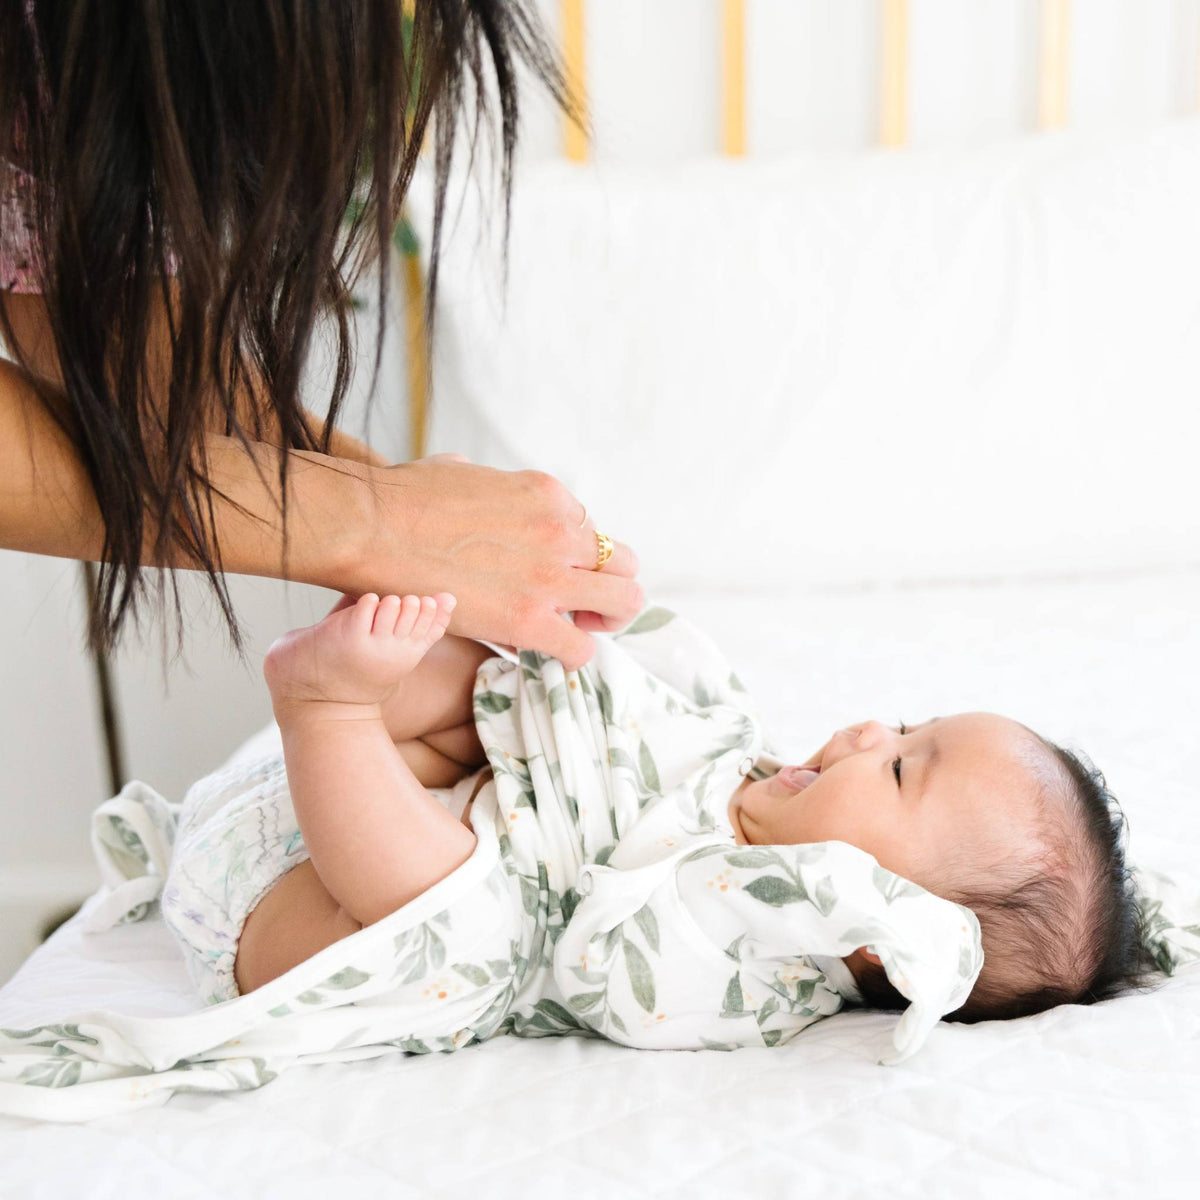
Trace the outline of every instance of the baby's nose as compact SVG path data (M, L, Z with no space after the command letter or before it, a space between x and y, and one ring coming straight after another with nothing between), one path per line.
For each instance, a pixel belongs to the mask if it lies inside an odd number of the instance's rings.
M887 727L876 721L868 721L840 729L831 737L821 756L821 769L825 770L849 756L876 745L881 735L888 734Z
M842 741L848 752L863 749L877 744L882 737L886 737L890 732L887 726L878 721L872 720L850 726L840 731L836 737Z

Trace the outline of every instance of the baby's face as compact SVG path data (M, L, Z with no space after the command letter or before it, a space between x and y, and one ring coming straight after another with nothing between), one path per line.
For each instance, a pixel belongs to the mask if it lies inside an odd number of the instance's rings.
M1021 753L1033 736L1019 723L994 714L969 713L933 719L903 730L871 721L840 730L802 767L786 767L770 779L743 782L730 802L730 817L739 840L752 844L792 844L836 840L852 844L874 856L881 866L934 892L945 878L947 865L965 861L1000 861L1030 845L1036 825L1038 791Z

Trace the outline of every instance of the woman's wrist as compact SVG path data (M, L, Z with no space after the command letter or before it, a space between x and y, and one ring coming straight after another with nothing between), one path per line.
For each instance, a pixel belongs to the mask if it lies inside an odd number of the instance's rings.
M250 442L248 449L237 439L222 435L208 435L205 448L208 473L213 489L217 539L220 546L222 570L226 573L278 578L345 591L364 558L365 524L369 518L372 466L302 450L285 451L263 442ZM287 535L285 548L279 475L281 453L289 454L287 477ZM156 566L195 567L182 551L172 551L170 561ZM147 552L145 562L153 562L153 555Z
M377 470L372 464L306 452L292 452L303 461L288 465L296 469L296 491L290 495L288 522L288 578L337 591L357 593L371 560L371 526L377 515L374 497ZM294 522L297 509L303 516Z
M330 457L299 451L325 469L315 471L300 489L311 488L313 495L309 502L312 511L325 514L324 528L314 542L325 549L311 555L302 555L302 582L356 594L370 568L372 523L378 516L374 503L374 490L379 483L377 469L391 466L391 462L359 440L339 430L334 430L330 442ZM316 433L320 433L320 421L308 413Z

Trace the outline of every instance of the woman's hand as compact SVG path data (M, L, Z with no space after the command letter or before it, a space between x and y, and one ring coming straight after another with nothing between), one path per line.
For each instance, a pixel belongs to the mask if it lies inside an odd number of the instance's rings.
M371 491L364 535L341 589L355 596L366 592L431 594L449 590L458 600L449 628L450 633L538 651L560 659L568 671L589 662L595 649L588 632L613 632L627 625L644 607L644 591L635 581L639 563L631 548L614 540L613 554L597 573L595 525L589 516L581 526L585 508L560 481L535 470L509 472L475 464L460 455L441 454L389 467L363 466ZM564 611L576 614L576 625L562 618Z

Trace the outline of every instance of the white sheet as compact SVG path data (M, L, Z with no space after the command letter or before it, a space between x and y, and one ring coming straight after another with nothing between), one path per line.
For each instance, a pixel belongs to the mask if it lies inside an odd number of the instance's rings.
M877 1068L871 1058L890 1016L856 1013L832 1017L782 1049L731 1053L641 1052L575 1039L534 1042L503 1038L457 1054L296 1068L258 1091L226 1097L176 1096L166 1107L71 1127L0 1118L1 1193L19 1195L315 1196L367 1187L390 1197L526 1196L534 1189L575 1197L780 1195L801 1189L838 1197L886 1187L888 1196L1047 1196L1155 1194L1194 1177L1194 1132L1200 1125L1200 970L1191 969L1152 994L990 1026L937 1028L920 1056L900 1067ZM1093 755L1127 808L1136 862L1194 875L1200 835L1196 777L1200 770L1200 570L1104 579L777 595L656 596L714 635L756 697L783 751L806 757L840 723L869 716L905 721L977 707L1003 712ZM39 950L0 993L0 1025L19 1026L101 1003L141 1013L186 1011L193 1002L175 945L157 922L85 938L76 918Z

